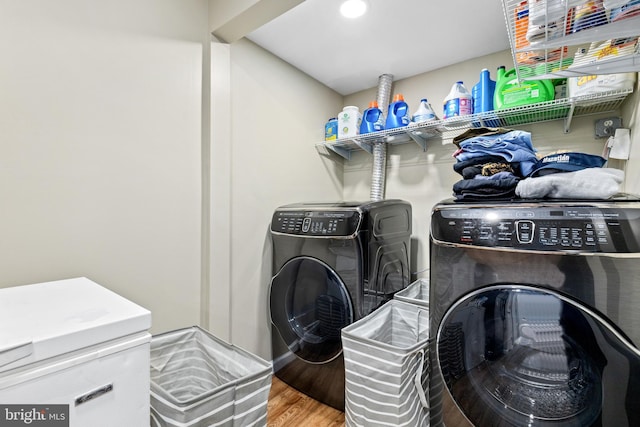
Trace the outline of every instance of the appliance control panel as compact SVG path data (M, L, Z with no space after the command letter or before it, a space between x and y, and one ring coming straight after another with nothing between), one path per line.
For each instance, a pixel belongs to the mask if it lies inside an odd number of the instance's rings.
M590 206L532 207L497 207L435 209L432 217L431 230L432 238L438 241L476 246L499 247L527 250L552 251L609 252L623 253L640 252L640 209L603 208Z
M362 214L358 211L354 210L337 210L333 211L325 210L277 210L272 217L271 228L272 232L295 235L322 237L347 237L355 234L361 221Z

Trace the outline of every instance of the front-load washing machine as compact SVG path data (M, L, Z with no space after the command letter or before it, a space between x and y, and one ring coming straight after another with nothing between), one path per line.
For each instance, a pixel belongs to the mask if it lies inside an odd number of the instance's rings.
M640 203L636 197L622 195L607 201L522 201L465 204L448 201L436 205L432 212L430 238L430 300L432 341L430 345L432 368L430 379L431 426L466 426L640 426L640 349Z
M338 203L294 204L281 207L274 212L270 228L273 245L273 274L269 292L274 374L286 383L306 394L337 409L344 410L345 375L341 341L341 328L368 314L393 297L394 293L406 287L410 280L410 239L412 227L411 205L398 199L362 203L342 202Z

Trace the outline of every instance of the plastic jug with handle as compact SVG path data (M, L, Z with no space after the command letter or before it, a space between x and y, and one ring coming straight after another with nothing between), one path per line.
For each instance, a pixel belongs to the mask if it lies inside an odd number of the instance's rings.
M388 112L385 125L385 129L389 129L407 126L410 122L410 118L409 113L408 104L406 103L402 94L396 94L393 99L393 102L389 105Z
M503 109L515 107L553 100L555 95L555 91L553 83L549 80L535 80L519 82L515 69L511 69L503 73L499 69L494 96L494 109Z
M364 134L372 132L384 130L384 125L385 125L382 112L379 108L377 101L371 101L368 108L363 112L362 119L360 127L360 134Z

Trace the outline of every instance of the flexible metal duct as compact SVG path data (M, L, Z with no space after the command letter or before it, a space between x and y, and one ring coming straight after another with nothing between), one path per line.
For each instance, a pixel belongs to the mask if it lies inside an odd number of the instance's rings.
M384 199L384 194L386 179L387 143L382 141L374 143L373 148L373 158L372 179L370 197L372 201L379 201ZM386 119L386 115L391 93L393 79L393 75L389 74L384 74L379 76L378 82L377 99L378 105L382 112L383 120Z
M370 197L372 201L379 201L384 199L384 194L386 178L386 168L387 146L386 142L376 142L373 146L373 164Z

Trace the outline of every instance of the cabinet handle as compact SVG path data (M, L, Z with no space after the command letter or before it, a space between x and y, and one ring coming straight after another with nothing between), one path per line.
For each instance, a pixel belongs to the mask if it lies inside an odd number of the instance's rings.
M108 384L90 392L83 395L75 399L75 406L77 406L93 399L109 392L113 390L113 384Z

